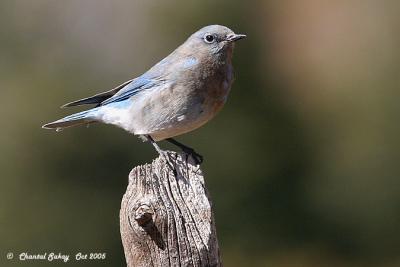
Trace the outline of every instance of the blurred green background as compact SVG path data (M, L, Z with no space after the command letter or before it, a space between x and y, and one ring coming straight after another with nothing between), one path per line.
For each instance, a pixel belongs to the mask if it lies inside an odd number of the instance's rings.
M61 104L106 90L142 73L174 49L196 30L208 24L223 24L249 37L236 45L234 60L236 80L225 108L215 119L197 131L178 138L206 156L203 168L214 205L218 235L225 266L270 266L274 267L315 266L400 266L400 104L400 5L398 1L322 1L310 0L288 1L110 1L100 0L45 1L1 0L0 5L0 172L0 266L44 266L44 261L21 262L6 259L6 253L36 253L53 252L74 253L107 252L107 260L92 262L68 262L72 266L123 266L125 262L119 232L119 208L130 168L150 161L157 155L153 148L121 130L107 125L74 128L57 133L40 129L42 124L81 109L59 110Z

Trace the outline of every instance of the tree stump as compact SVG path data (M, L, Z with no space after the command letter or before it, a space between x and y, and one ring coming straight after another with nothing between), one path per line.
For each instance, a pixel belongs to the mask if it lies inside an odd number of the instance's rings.
M168 152L165 156L160 156L151 163L135 167L130 173L128 186L122 200L120 214L120 228L127 266L143 267L158 266L223 266L220 257L215 225L210 198L207 191L200 166L195 164L191 157L183 153Z

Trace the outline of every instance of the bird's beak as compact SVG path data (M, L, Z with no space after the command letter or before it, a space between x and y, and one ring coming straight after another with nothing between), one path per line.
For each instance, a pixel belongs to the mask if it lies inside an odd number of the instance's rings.
M242 39L246 37L246 35L242 34L231 34L227 35L227 41L232 42Z

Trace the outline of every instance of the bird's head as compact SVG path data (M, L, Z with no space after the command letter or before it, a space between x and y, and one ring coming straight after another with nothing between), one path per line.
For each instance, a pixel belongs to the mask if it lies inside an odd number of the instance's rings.
M224 26L218 25L211 25L202 28L196 32L187 40L186 44L188 44L190 48L196 51L204 53L209 53L214 55L225 54L229 51L232 51L235 42L246 37L246 35L242 34L236 34L230 29Z

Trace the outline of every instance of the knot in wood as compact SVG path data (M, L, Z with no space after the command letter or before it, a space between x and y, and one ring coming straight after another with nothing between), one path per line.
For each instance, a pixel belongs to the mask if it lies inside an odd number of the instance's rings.
M134 217L138 224L139 225L143 227L147 225L151 222L152 222L152 218L154 214L154 212L151 207L147 204L142 204L136 209L135 213L135 217Z

